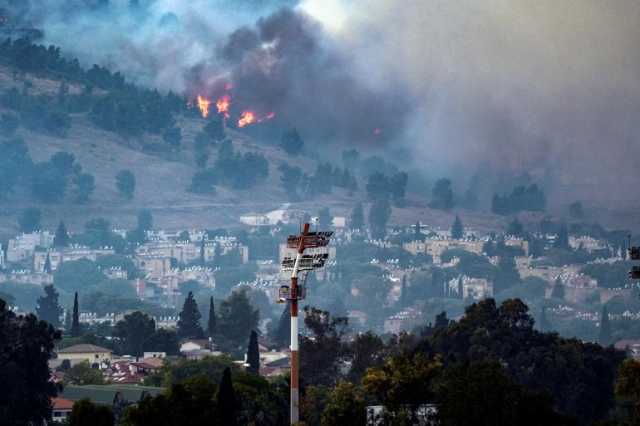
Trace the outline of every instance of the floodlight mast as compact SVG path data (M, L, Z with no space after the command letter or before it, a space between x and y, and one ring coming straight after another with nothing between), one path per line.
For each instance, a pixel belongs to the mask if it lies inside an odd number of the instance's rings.
M289 301L290 301L291 325L291 362L290 385L290 421L291 425L299 423L299 356L298 321L298 271L305 248L305 237L309 231L309 224L305 223L301 234L299 240L296 257L291 277L291 285Z

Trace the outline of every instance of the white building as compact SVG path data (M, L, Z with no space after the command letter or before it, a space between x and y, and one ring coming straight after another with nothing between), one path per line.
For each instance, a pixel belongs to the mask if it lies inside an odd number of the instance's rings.
M462 298L466 300L479 300L491 297L493 296L493 283L485 279L479 278L473 278L463 275L448 281L450 282L445 283L445 296L460 296L460 291L462 291Z
M32 257L37 247L48 249L53 245L54 235L46 231L39 231L33 233L23 234L13 239L9 240L7 250L7 261L13 263L20 262Z
M100 256L113 255L115 252L113 248L109 247L94 249L85 246L75 245L61 249L40 250L34 251L33 258L34 264L33 269L37 272L44 272L44 268L48 257L50 262L51 272L57 270L61 263L83 259L91 260L95 262Z

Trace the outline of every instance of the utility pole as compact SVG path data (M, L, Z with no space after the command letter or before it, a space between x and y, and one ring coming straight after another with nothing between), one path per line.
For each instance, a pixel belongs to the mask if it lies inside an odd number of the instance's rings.
M327 248L332 232L309 232L309 224L305 222L301 234L296 236L289 236L287 240L287 248L296 250L295 260L290 257L284 257L282 264L283 271L291 270L291 287L281 286L278 301L282 303L290 303L291 327L291 341L290 345L291 355L290 394L290 425L299 423L299 372L300 360L299 356L298 315L298 301L305 297L305 292L298 282L298 274L302 271L309 271L323 267L328 257ZM304 255L305 250L310 248L317 249L312 255Z

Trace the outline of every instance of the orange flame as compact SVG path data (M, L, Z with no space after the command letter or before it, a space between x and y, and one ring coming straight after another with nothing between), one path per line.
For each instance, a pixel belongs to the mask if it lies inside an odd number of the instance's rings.
M209 110L211 102L210 100L202 96L198 95L197 99L198 107L200 111L203 118L207 118L209 114Z
M238 121L238 128L242 128L250 124L257 122L257 120L254 112L250 111L243 111L241 115L241 117Z
M230 96L226 95L223 96L217 100L216 104L217 110L219 114L223 114L225 118L229 119L229 110L231 102L231 100Z

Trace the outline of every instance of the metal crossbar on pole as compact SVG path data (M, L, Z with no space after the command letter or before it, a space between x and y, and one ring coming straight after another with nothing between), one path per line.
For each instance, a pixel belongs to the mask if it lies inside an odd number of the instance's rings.
M298 310L298 300L304 297L304 289L298 286L298 273L318 269L324 266L328 258L328 253L316 253L305 256L304 249L325 247L329 244L329 240L333 232L309 232L310 225L305 223L301 234L296 236L289 236L287 240L287 247L296 249L295 261L290 257L285 258L282 263L283 272L291 270L291 284L288 294L288 300L290 304L291 322L291 343L290 347L291 353L290 404L290 425L298 424L299 420L299 355Z

